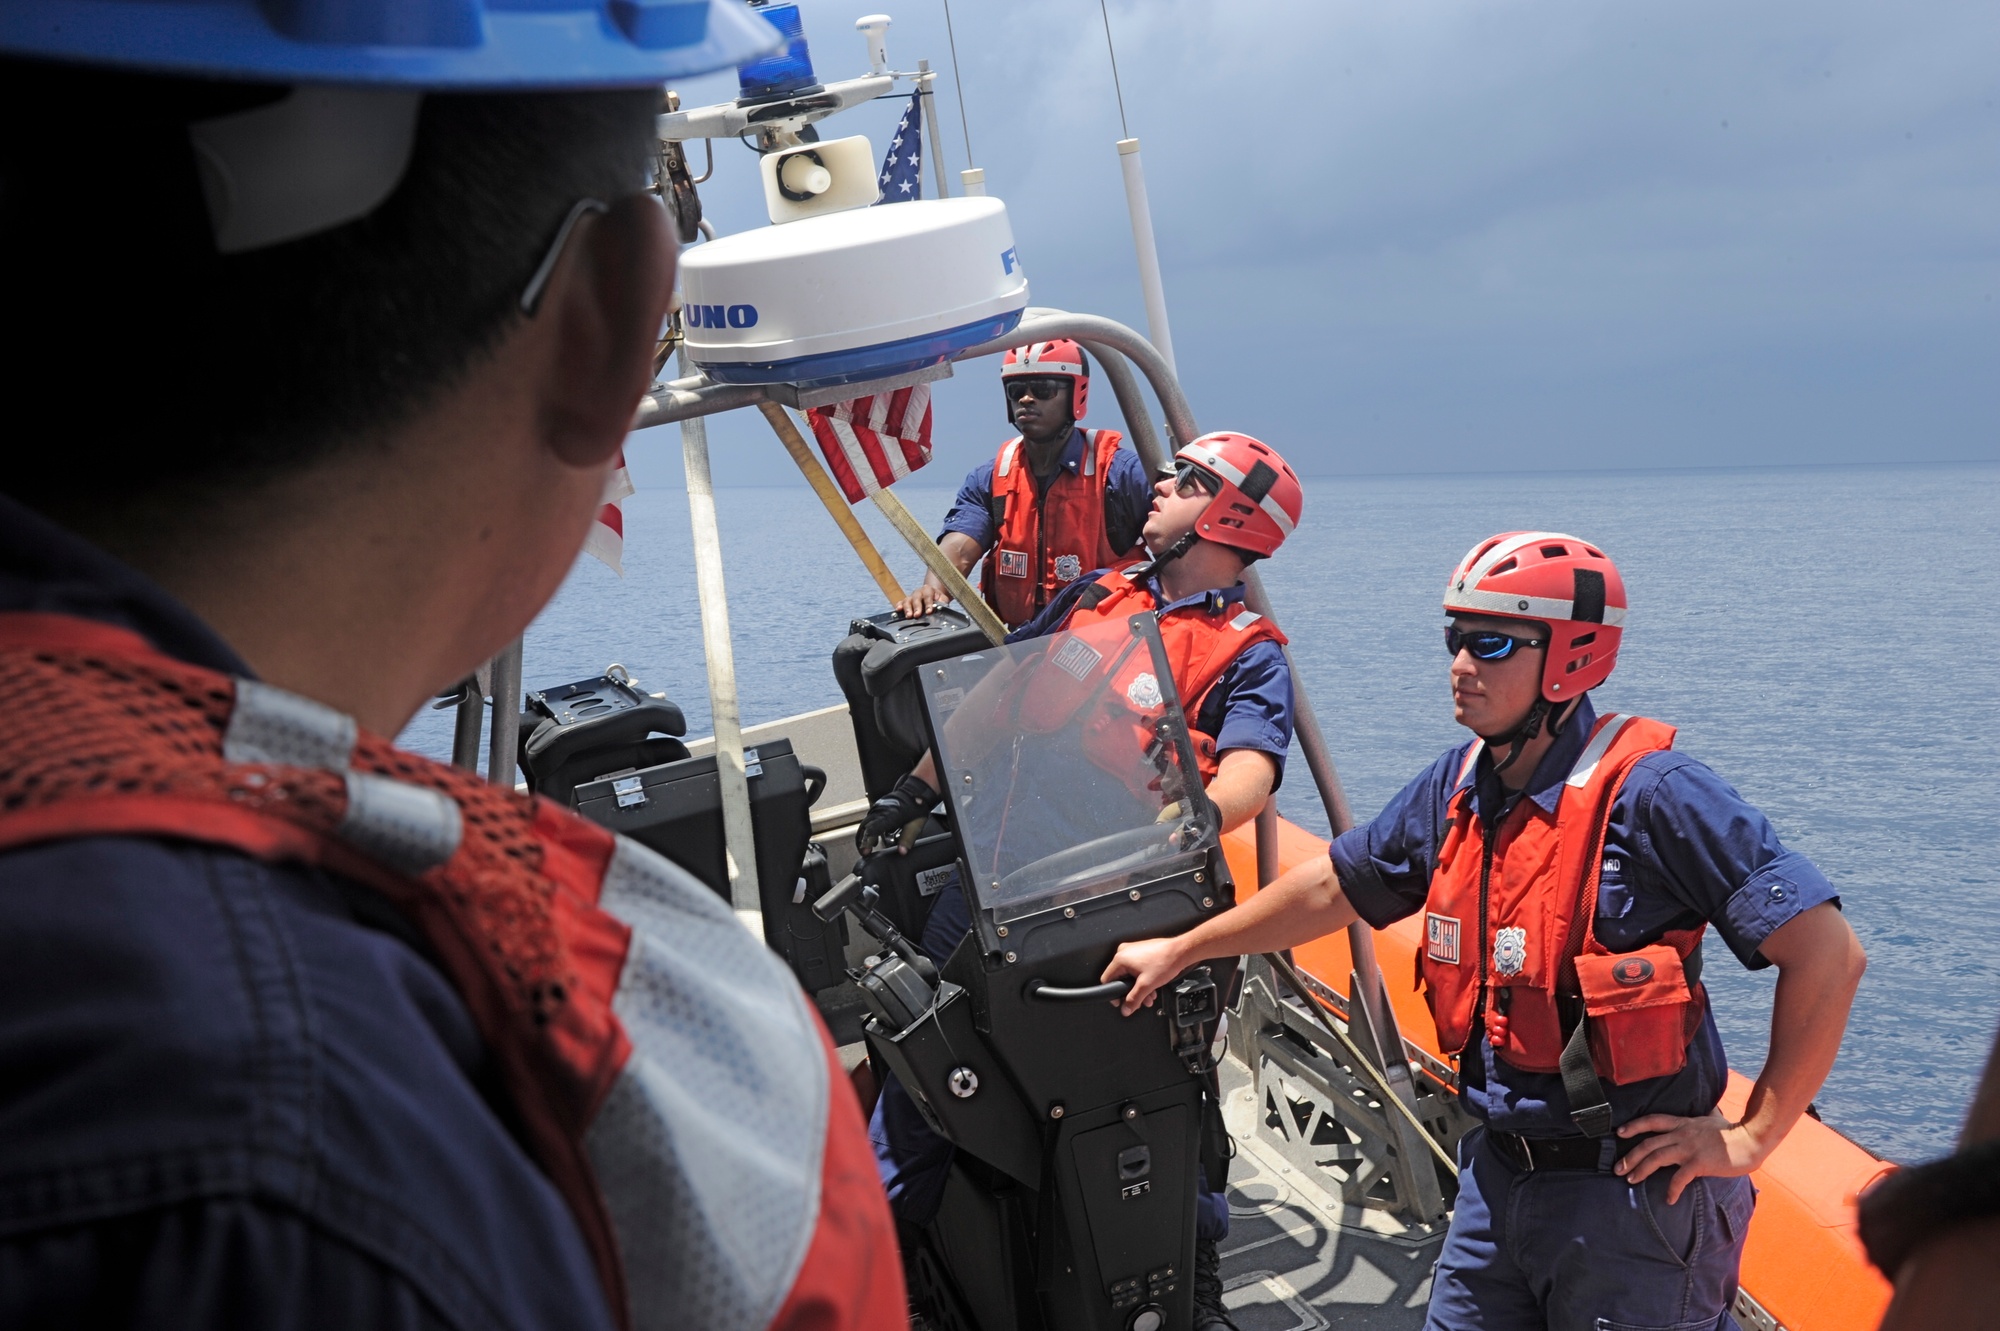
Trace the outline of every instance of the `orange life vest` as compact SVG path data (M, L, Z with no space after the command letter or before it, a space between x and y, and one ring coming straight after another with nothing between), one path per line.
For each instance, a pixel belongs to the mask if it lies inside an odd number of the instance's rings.
M532 1154L572 1211L621 1326L852 1329L902 1324L906 1304L893 1227L851 1089L823 1027L786 970L709 889L651 851L542 800L492 786L473 774L401 751L324 704L175 660L127 630L62 614L0 613L0 691L28 705L0 735L0 850L86 835L164 837L228 848L262 860L320 866L376 888L422 932L494 1054Z
M1443 1050L1463 1056L1483 1006L1487 1036L1506 1063L1528 1072L1559 1072L1574 1021L1588 1012L1591 1059L1598 1073L1619 1085L1678 1071L1705 1009L1704 992L1682 964L1698 947L1706 925L1665 934L1656 945L1614 956L1596 939L1593 924L1605 833L1613 802L1627 774L1643 756L1672 746L1675 728L1653 720L1611 714L1600 719L1568 775L1553 814L1521 798L1491 833L1471 807L1471 775L1483 745L1474 743L1462 769L1426 902L1425 943L1418 967ZM1568 1027L1561 1008L1571 1007Z
M1002 445L996 457L992 493L996 537L982 569L981 593L1010 628L1018 628L1046 606L1055 593L1087 571L1109 567L1128 552L1111 549L1103 510L1112 458L1123 439L1120 431L1086 429L1082 463L1075 474L1061 467L1039 494L1020 436Z
M1071 642L1053 646L1047 664L1063 668L1065 651L1086 670L1044 670L1022 719L1025 728L1048 727L1049 720L1066 720L1087 703L1095 708L1087 723L1085 750L1108 771L1129 769L1130 755L1152 746L1165 701L1151 657L1125 627L1130 616L1156 609L1153 593L1114 568L1083 594L1062 630ZM1235 602L1216 615L1199 603L1180 607L1156 621L1190 733L1204 786L1215 777L1219 763L1214 738L1192 728L1202 701L1231 663L1255 642L1288 640L1269 619Z

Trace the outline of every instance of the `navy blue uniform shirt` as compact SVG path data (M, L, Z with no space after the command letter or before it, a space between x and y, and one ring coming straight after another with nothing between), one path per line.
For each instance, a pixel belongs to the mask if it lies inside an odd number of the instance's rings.
M1681 753L1665 751L1644 756L1629 773L1611 807L1594 929L1599 940L1614 953L1652 945L1663 933L1707 922L1742 964L1756 970L1770 964L1757 950L1773 931L1806 909L1839 897L1812 861L1783 847L1766 818L1707 766ZM1436 855L1449 825L1447 804L1458 789L1469 741L1448 751L1398 794L1375 820L1338 837L1329 849L1342 890L1365 922L1378 929L1424 908ZM1576 1134L1559 1074L1526 1073L1503 1062L1481 1031L1472 1042L1482 1056L1461 1066L1467 1107L1497 1129L1540 1138ZM1621 1087L1605 1083L1616 1124L1653 1112L1692 1117L1712 1110L1726 1084L1727 1062L1711 1011L1692 1042L1687 1066L1678 1074ZM1483 753L1473 774L1472 811L1481 818L1501 815L1524 797L1553 812L1597 717L1586 696L1519 796L1508 795L1492 775L1490 753Z
M1250 645L1227 666L1189 720L1190 727L1214 738L1218 754L1234 749L1251 749L1269 754L1276 762L1273 791L1281 784L1293 730L1294 697L1290 664L1281 646L1267 639ZM1005 639L1010 643L1039 638L1064 626L1084 591L1097 582L1107 570L1092 571L1063 588L1041 612ZM1226 618L1236 615L1247 591L1242 584L1217 593L1202 593L1168 603L1156 578L1146 583L1160 614L1206 601L1214 595L1216 612Z
M1151 483L1139 458L1128 445L1115 450L1106 476L1105 503L1106 538L1111 549L1122 554L1137 544L1152 501ZM973 468L967 475L944 520L940 533L957 532L974 540L982 550L990 550L997 535L992 513L995 461L989 460ZM1084 430L1073 429L1060 457L1060 468L1075 476L1080 470L1087 442ZM1046 491L1046 484L1037 476L1038 491Z
M235 852L164 839L92 836L0 852L0 1327L401 1328L607 1329L612 1322L581 1236L564 1203L510 1130L510 1105L468 1011L405 920L371 889L318 871L264 864ZM0 498L0 609L72 613L134 629L178 659L244 676L246 665L202 623L150 581L24 509Z

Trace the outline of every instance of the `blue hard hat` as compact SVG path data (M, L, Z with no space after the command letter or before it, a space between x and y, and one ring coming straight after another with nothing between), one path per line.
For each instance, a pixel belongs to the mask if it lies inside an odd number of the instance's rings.
M784 44L784 35L738 0L8 0L0 5L0 53L200 77L267 82L361 84L435 90L574 89L644 85L739 65Z

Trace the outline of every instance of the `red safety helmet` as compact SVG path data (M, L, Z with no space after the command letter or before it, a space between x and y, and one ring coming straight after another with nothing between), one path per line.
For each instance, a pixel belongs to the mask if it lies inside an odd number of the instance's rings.
M1079 421L1086 415L1089 386L1088 362L1080 346L1069 338L1034 343L1007 351L1002 364L1003 391L1007 390L1007 381L1017 377L1059 377L1069 379L1072 390L1072 418ZM1007 401L1010 420L1012 413L1012 398L1009 394Z
M1202 538L1264 556L1274 553L1295 528L1302 514L1303 488L1294 471L1275 450L1250 435L1231 432L1214 432L1197 437L1174 456L1176 465L1194 465L1216 481L1220 490L1197 520L1195 530Z
M1446 613L1535 620L1549 625L1549 632L1540 695L1550 703L1564 703L1603 683L1614 668L1627 609L1627 595L1617 567L1600 549L1572 535L1541 531L1499 534L1475 545L1453 571L1443 599Z

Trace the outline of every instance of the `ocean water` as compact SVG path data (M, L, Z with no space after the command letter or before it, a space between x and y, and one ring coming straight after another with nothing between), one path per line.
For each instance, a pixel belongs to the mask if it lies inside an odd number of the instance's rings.
M1787 844L1811 856L1833 879L1871 958L1841 1054L1818 1103L1825 1120L1876 1152L1906 1162L1949 1150L2000 1014L2000 491L2000 464L1452 477L1409 476L1311 480L1302 530L1263 570L1357 816L1367 817L1461 733L1450 718L1438 598L1445 575L1472 542L1499 529L1542 528L1576 533L1610 550L1624 572L1633 606L1617 673L1597 694L1600 707L1641 712L1679 725L1678 747L1710 764L1769 814ZM852 616L881 608L881 597L810 493L787 474L787 485L717 492L744 719L757 723L840 701L827 658ZM652 486L626 503L626 577L584 559L527 635L524 672L529 688L585 678L615 660L683 705L696 735L710 728L686 502L673 475ZM1708 977L1733 1067L1753 1076L1765 1056L1774 971L1746 972L1711 944ZM1279 800L1287 816L1324 834L1326 825L1303 761L1295 756ZM404 741L436 757L449 755L450 716L422 714ZM859 511L907 586L919 565L866 504ZM951 489L904 485L902 498L927 524L941 517Z

